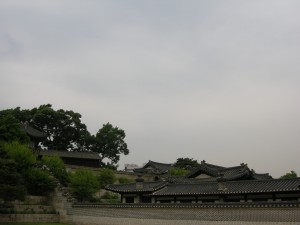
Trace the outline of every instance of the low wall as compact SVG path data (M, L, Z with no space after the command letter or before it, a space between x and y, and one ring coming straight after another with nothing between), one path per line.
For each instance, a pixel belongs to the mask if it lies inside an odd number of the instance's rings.
M216 225L251 224L279 224L288 224L292 225L300 224L300 207L296 204L274 205L265 203L267 204L251 204L244 204L243 206L239 204L199 205L181 205L164 205L152 204L144 205L140 204L130 205L119 204L113 205L75 205L68 209L68 219L73 223L79 225L122 225L126 224L135 225L154 225L161 225L192 224L207 225L211 224Z

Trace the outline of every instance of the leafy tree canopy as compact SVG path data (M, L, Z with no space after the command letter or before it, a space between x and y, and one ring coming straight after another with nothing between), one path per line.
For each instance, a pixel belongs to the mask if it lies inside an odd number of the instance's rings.
M118 162L120 158L120 154L124 154L125 155L129 154L129 149L128 151L127 145L124 139L126 135L125 134L124 130L117 128L119 127L114 127L109 123L105 124L104 124L102 128L98 131L93 141L92 150L92 151L97 152L98 152L102 160L102 166L106 166L106 167L114 169L118 166L117 163ZM110 161L104 164L105 159Z
M22 143L26 143L29 141L29 137L27 135L23 129L22 131L19 120L15 118L9 110L5 110L7 111L0 111L0 141L7 142L9 142L18 141Z
M109 123L103 125L96 135L91 135L88 131L86 125L81 122L81 115L71 110L65 110L61 109L57 110L53 109L51 104L46 104L30 110L22 110L18 107L14 109L9 109L0 111L0 140L7 142L16 141L23 143L28 143L29 138L20 125L20 123L28 122L32 127L44 132L47 133L47 138L40 141L40 147L46 148L50 150L71 151L91 151L98 152L102 160L101 166L116 169L121 154L127 155L129 152L125 139L125 134L124 130L114 127Z
M297 178L297 173L294 171L290 171L292 172L287 173L284 175L279 178L286 179Z
M31 110L33 112L32 119L32 124L37 128L47 133L48 135L47 139L42 142L42 146L47 146L48 149L52 149L64 151L68 150L79 151L83 151L87 150L85 141L86 135L87 137L91 134L87 131L86 125L81 122L81 115L72 111L66 111L62 109L56 110L52 109L52 106L48 104L49 105L42 105L38 108Z
M193 158L178 158L174 165L174 167L175 167L187 170L192 170L194 168L199 166L199 164L196 159L195 161Z

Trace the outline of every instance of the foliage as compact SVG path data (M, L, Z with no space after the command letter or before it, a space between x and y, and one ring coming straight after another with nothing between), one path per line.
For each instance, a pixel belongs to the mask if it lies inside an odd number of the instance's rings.
M73 174L71 174L70 178L71 186L71 190L74 196L77 200L82 201L88 200L92 198L99 188L99 183L96 175L94 175L91 171L84 169L79 169Z
M115 175L113 171L109 169L103 169L100 173L99 175L100 187L103 188L107 185L109 184L113 184L116 180L116 179Z
M60 157L56 156L44 156L42 159L42 163L48 167L53 175L59 180L61 184L66 185L69 180L68 173L66 172L66 168L64 163L62 159Z
M113 203L120 203L120 199L119 194L108 192L106 192L101 198L101 202L104 203L108 204L108 203L112 204Z
M46 105L42 105L38 108L35 108L31 111L34 112L32 116L32 122L38 129L42 130L48 134L48 138L42 142L43 146L47 146L49 150L50 149L62 150L63 151L69 150L78 151L82 151L86 150L85 141L83 137L90 136L86 128L86 125L81 122L81 115L71 110L66 110L60 109L56 111L52 107L52 105L48 104Z
M127 145L124 139L126 136L124 130L117 128L119 127L114 127L109 123L105 124L104 124L102 128L98 131L95 137L92 147L92 151L97 152L99 153L101 158L102 166L104 166L112 168L117 167L117 162L118 162L120 158L120 154L124 154L125 155L129 154L129 149L128 151ZM104 159L109 160L111 161L106 163L104 163Z
M118 178L119 183L122 184L133 183L134 181L135 180L125 177L122 177Z
M17 142L14 142L10 143L3 143L3 149L7 152L8 156L16 162L17 166L17 170L22 173L23 172L27 170L29 168L33 166L36 162L36 155L34 154L30 148L25 145L21 144Z
M54 178L49 175L46 171L43 171L37 168L31 168L27 170L26 177L26 185L30 194L37 195L46 195L55 189L56 185L56 182Z
M290 171L292 172L287 173L279 178L283 179L286 179L297 178L297 173L294 171Z
M179 168L177 168L173 167L175 168L170 168L168 172L170 174L168 175L175 176L183 176L189 173L190 173L190 171L185 169Z
M195 161L193 158L178 158L175 164L174 163L174 167L175 167L188 170L192 170L194 168L199 166L199 164L196 159Z
M10 115L10 110L6 110L4 111L0 111L0 141L9 142L17 141L23 143L27 143L29 142L29 138L24 130L21 129L20 123L11 113Z
M24 186L22 177L20 173L18 173L17 166L16 162L14 160L10 159L6 151L4 150L3 145L0 145L0 199L3 199L4 201L17 200L24 200L26 192L25 186Z
M40 147L49 149L65 151L92 151L100 153L101 159L102 159L101 166L112 169L116 169L121 154L127 155L129 152L126 142L124 141L125 135L125 131L108 123L101 128L96 135L91 135L88 131L85 124L81 122L81 115L71 110L65 110L61 109L57 110L53 109L51 104L46 104L29 110L22 110L18 107L14 109L9 109L0 111L0 140L7 142L16 141L23 143L28 143L29 138L23 129L21 129L20 124L27 121L32 127L44 132L48 134L47 138L40 141Z
M119 199L119 195L114 193L106 192L102 197L102 199Z

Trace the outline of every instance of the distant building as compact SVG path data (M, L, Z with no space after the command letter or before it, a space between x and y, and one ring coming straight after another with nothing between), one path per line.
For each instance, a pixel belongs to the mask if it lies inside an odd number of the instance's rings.
M30 139L29 147L31 147L33 149L37 149L40 142L47 137L47 133L41 131L34 128L26 121L27 122L21 123L21 128L26 132Z
M233 167L223 167L211 164L202 161L201 165L189 174L185 176L181 176L167 177L163 180L150 182L146 182L139 176L135 183L125 184L115 184L107 186L107 190L121 194L122 203L196 203L200 204L213 203L227 203L272 202L300 202L300 178L290 179L273 179L269 174L258 174L248 168L247 164L243 164Z
M29 145L33 150L37 152L39 158L42 158L44 156L57 156L61 158L67 166L68 165L81 166L88 167L99 168L101 159L98 153L90 152L72 152L65 150L67 151L48 150L44 150L38 149L39 145L40 142L47 137L47 133L38 130L34 128L27 122L21 124L21 126L30 138L30 142Z
M136 164L125 164L125 168L124 171L127 172L134 172L134 168L135 169L140 167Z
M142 173L158 175L166 174L168 171L172 166L172 164L169 164L156 162L149 160L149 162L145 164L142 168L138 168L134 169L134 172L137 173Z
M57 156L61 158L64 162L66 165L81 166L88 167L99 168L101 159L98 153L90 152L76 152L64 151L46 150L43 150L39 151L39 157L41 158L44 156Z

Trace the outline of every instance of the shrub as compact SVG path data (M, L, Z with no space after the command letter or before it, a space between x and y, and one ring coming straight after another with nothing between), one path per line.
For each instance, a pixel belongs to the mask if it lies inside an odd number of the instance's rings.
M50 192L53 191L56 186L56 182L54 178L49 175L46 171L43 171L37 168L31 168L27 170L26 177L26 185L29 193L35 195L46 195Z
M102 197L102 199L118 199L119 197L119 195L114 193L106 192Z
M26 170L34 165L36 161L36 157L35 155L30 148L17 142L13 142L11 143L4 143L3 145L3 149L7 152L8 156L16 162L18 171L22 173L26 171Z
M83 201L92 199L94 194L96 193L99 188L99 183L96 175L94 175L91 171L84 169L78 169L73 175L72 173L70 177L71 187L71 191L75 198L80 201Z
M107 185L109 184L113 184L116 180L116 179L115 175L113 171L109 169L104 169L100 172L99 179L100 183L100 187L103 188Z
M131 179L126 177L120 177L118 180L120 184L134 183L133 182L135 181Z
M3 145L0 145L0 195L0 199L3 199L4 201L19 200L24 200L26 192L26 190L24 184L22 176L18 171L17 168L17 164L13 159L9 158L8 153L4 150Z
M173 167L175 168L170 168L169 170L169 174L172 176L182 176L187 174L191 172L190 171L185 169L177 168Z
M50 170L54 176L55 177L59 180L61 184L66 185L69 180L68 173L66 172L66 168L64 163L62 159L60 157L56 156L44 156L42 159L43 164L45 164Z

